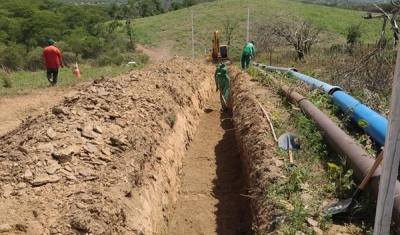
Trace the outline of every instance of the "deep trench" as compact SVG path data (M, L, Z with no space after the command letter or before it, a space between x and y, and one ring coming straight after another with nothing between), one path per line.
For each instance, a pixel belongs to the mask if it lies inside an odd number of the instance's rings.
M244 234L251 234L251 226L252 222L248 197L245 184L246 180L245 172L243 168L236 141L232 115L230 112L220 112L219 98L217 93L213 93L205 106L205 112L201 114L199 124L196 129L194 137L183 160L183 167L181 177L181 186L176 206L169 220L168 234L174 235L189 234L217 234L221 235Z

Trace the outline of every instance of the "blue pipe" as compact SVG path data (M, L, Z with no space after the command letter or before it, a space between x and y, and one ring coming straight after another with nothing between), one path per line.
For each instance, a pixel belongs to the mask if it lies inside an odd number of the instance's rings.
M263 65L258 63L254 63L255 65L266 69L270 71L282 71L289 72L291 78L293 74L293 76L305 82L312 87L312 89L318 88L322 88L325 94L332 95L334 103L339 106L342 112L349 114L352 120L369 135L381 146L384 146L388 122L388 120L368 107L364 105L359 101L346 93L342 91L341 87L331 85L308 76L300 73L294 68L285 68L269 66Z
M359 101L354 98L346 93L342 91L337 91L332 94L334 103L338 105L343 112L351 115L353 121L368 134L381 146L384 146L388 120L366 106Z

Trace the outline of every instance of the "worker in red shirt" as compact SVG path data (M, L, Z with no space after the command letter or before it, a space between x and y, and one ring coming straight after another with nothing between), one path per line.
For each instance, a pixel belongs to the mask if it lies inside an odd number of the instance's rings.
M46 70L47 79L53 86L57 84L59 66L64 67L60 50L56 47L54 45L55 41L51 38L48 42L48 46L44 48L43 52L43 56L44 66Z

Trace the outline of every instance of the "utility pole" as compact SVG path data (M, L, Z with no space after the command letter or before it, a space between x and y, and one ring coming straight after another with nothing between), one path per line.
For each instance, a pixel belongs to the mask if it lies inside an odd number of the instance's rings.
M192 34L192 63L194 60L194 32L193 17L193 10L191 10L191 18Z
M249 42L249 17L250 13L249 8L248 6L247 19L247 29L246 38L246 42Z

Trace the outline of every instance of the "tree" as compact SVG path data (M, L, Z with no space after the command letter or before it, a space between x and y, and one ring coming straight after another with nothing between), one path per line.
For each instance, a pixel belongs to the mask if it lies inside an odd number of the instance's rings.
M271 34L279 39L284 39L287 45L292 46L295 50L297 55L297 59L301 60L306 55L310 52L311 46L316 42L321 29L314 26L312 22L300 19L294 19L291 26L283 21L275 21L263 28L265 31L262 33L267 34Z
M237 19L231 19L230 17L226 17L226 19L224 23L224 29L227 41L228 47L230 46L230 42L232 41L234 37L234 33L235 29L237 29L239 24L239 20Z

